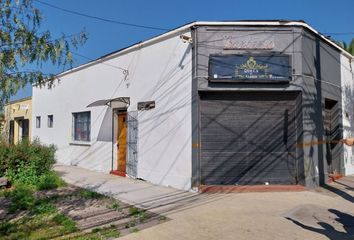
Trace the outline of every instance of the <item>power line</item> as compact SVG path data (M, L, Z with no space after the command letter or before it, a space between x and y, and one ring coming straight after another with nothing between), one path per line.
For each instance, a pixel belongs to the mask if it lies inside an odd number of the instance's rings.
M331 35L354 35L354 32L336 32L338 33L334 32L326 32L322 34Z
M99 60L101 59L93 59L88 57L76 52L70 52L73 54L83 58L90 61L98 61L98 63L111 67L124 71L123 72L124 74L126 70L127 72L127 69L117 66L106 63L102 61Z
M116 24L134 27L141 28L156 30L163 31L168 31L169 29L162 28L144 25L135 24L124 22L118 21L111 19L104 18L96 16L90 15L83 13L67 9L57 6L44 2L40 0L33 0L39 3L56 9L69 13L76 15L82 16L84 17L102 21Z

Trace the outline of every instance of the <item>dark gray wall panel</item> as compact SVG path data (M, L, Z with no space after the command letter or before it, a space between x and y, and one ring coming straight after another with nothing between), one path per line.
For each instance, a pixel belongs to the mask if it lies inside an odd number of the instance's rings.
M260 90L280 89L295 90L300 90L300 89L294 80L289 84L241 84L219 83L213 83L208 81L208 72L209 56L212 54L246 54L250 53L255 54L266 54L274 52L289 55L291 59L293 73L301 74L301 29L292 27L241 27L210 27L206 26L197 28L197 46L198 50L196 56L197 61L196 62L198 85L199 90L228 90L232 89L236 90L241 89L248 89L248 90L256 88ZM224 49L225 42L228 37L231 37L234 41L245 42L251 41L258 42L271 41L275 44L272 49L265 50L259 49L258 50L242 49L236 50Z
M338 116L339 122L342 122L341 109L341 87L340 64L340 52L322 41L317 36L303 29L302 43L303 48L302 53L303 85L302 83L303 99L303 113L304 131L303 138L305 143L312 142L315 144L303 148L304 154L304 159L306 182L306 186L313 187L325 183L328 178L328 164L326 160L327 150L326 143L322 144L317 143L326 141L326 136L324 128L325 122L325 98L338 101ZM342 146L336 147L336 156L341 156L343 151ZM340 173L344 171L342 161L340 169ZM339 133L342 127L340 123Z

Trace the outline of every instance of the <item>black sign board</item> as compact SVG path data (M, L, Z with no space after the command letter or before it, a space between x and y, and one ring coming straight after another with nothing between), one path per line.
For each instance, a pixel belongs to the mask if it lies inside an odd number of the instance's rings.
M155 108L155 101L148 101L146 102L138 102L137 106L138 110L147 110Z
M273 55L210 55L209 62L209 80L216 82L288 82L291 78L290 55L271 54Z

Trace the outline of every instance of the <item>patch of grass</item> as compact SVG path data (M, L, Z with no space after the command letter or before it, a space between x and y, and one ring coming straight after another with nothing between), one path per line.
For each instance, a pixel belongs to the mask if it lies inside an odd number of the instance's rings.
M142 222L146 220L147 218L146 212L145 210L134 207L130 207L129 210L129 215L139 219L140 222Z
M99 228L95 229L89 233L78 233L73 235L68 238L66 236L62 239L81 240L100 240L107 239L118 238L120 235L120 231L115 227L117 226L109 226L111 227L103 228Z
M35 187L30 187L22 185L16 185L14 189L5 191L4 193L9 200L11 206L14 206L12 211L23 210L28 210L21 213L21 217L5 222L0 220L0 240L35 239L48 239L101 240L120 237L121 233L114 224L105 228L98 227L89 232L80 231L76 226L76 222L66 215L61 213L57 208L61 202L69 198L75 201L80 198L87 199L99 199L106 198L102 201L102 205L108 203L107 208L117 211L123 211L122 203L114 201L112 199L91 190L77 188L66 193L66 189L58 191L51 191L47 193L44 189L51 189L54 185L50 183L50 187ZM122 212L129 222L124 226L131 232L136 232L140 230L136 226L148 217L145 210L134 207L129 207L127 212ZM41 188L45 191L37 193L33 192ZM11 217L14 215L7 215Z
M104 198L104 195L102 195L94 191L86 189L83 189L79 191L79 195L84 198L87 199L97 199Z
M55 206L51 203L43 201L39 201L34 207L32 211L35 214L48 214L55 213L57 210Z
M107 208L112 209L116 211L122 211L120 204L117 202L115 202L109 206L107 206Z
M135 226L136 225L135 221L131 221L125 224L125 228L130 228Z
M61 225L63 226L62 233L68 233L72 232L77 231L77 228L75 222L71 219L65 215L63 214L58 214L54 216L52 220L57 224Z
M30 187L25 185L17 185L14 189L5 193L5 197L9 199L10 201L9 209L8 209L10 213L14 213L18 210L27 210L31 209L34 205L36 200L34 194L33 188Z
M25 217L22 219L15 220L13 223L6 223L0 224L0 239L3 240L31 239L50 239L59 237L63 236L63 239L68 239L64 236L77 231L77 229L74 222L63 214L58 214L53 217L49 215L36 215L33 217ZM85 233L78 232L78 234L82 235Z
M145 211L141 212L138 216L138 217L140 221L140 222L144 222L147 218L146 212Z
M0 189L0 197L4 197L7 190L5 189Z
M106 238L118 238L120 235L120 231L116 228L112 228L108 229L104 231L101 232L102 235Z
M45 173L39 177L39 181L37 185L38 190L46 190L58 188L58 187L62 187L67 185L64 180L61 179L56 172L52 171L48 171L50 172Z
M137 216L144 212L144 210L134 207L130 207L129 210L129 215L132 216Z
M10 222L1 222L0 225L0 236L5 236L10 234L14 232L16 232L16 225Z
M102 230L102 228L95 228L91 230L92 233L96 233Z

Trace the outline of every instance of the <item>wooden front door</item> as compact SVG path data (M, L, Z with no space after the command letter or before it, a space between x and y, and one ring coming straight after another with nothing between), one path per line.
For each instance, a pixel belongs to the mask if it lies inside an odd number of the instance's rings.
M118 113L118 140L117 138L118 145L117 143L118 151L118 174L122 176L125 176L126 172L126 151L127 137L127 133L126 112L120 112L122 113Z

